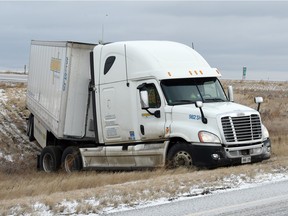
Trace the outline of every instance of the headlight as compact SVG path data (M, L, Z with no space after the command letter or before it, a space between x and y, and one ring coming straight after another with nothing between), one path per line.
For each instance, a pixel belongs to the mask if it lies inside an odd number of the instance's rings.
M262 124L262 128L263 138L269 138L269 133L266 127Z
M198 135L200 142L204 143L208 142L206 143L220 143L220 139L215 134L205 131L200 131L198 134Z

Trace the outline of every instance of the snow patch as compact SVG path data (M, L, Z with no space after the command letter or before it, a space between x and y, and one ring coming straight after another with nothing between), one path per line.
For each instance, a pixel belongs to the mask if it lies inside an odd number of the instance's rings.
M4 152L0 152L0 158L4 158L6 161L13 162L13 157L10 155L6 155L2 153Z
M8 99L5 93L6 93L4 89L0 89L0 100L1 100L5 102L8 100Z
M40 210L43 214L43 211L47 213L44 215L50 215L49 211L49 207L42 203L36 202L33 206L33 211L35 212L39 212Z
M79 203L76 201L72 201L64 200L64 202L63 200L59 206L57 206L61 209L62 207L63 211L62 214L67 215L65 214L70 215L74 213L75 215L76 209Z

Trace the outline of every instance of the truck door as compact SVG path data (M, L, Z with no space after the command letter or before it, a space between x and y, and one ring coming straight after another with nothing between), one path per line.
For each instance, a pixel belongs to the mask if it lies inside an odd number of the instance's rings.
M141 141L150 140L155 140L164 139L165 132L165 121L164 102L164 98L160 88L158 84L155 80L150 80L143 82L139 82L137 86L138 92L137 90L138 113L140 135Z

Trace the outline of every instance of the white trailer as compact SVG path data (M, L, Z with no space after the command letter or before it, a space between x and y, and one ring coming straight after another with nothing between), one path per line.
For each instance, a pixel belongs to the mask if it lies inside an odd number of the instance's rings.
M98 45L73 42L56 42L32 41L31 48L27 98L27 106L31 113L28 123L27 133L31 141L35 138L44 149L39 157L39 166L47 172L55 171L62 165L67 172L84 169L129 169L165 166L217 166L255 162L270 158L271 145L268 131L262 123L259 111L234 103L231 87L227 98L218 78L222 74L216 69L210 67L203 57L194 50L179 43L164 41L137 41L119 42L102 45ZM256 103L262 102L262 98L256 98Z

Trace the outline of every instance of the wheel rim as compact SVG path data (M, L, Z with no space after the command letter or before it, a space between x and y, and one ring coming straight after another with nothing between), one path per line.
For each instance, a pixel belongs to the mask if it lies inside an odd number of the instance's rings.
M71 173L74 169L74 162L75 158L72 154L68 154L65 158L64 165L65 171L69 173Z
M45 172L51 172L53 168L54 164L54 161L52 155L50 153L46 153L43 158L43 168Z
M173 159L173 163L174 167L192 167L192 158L188 152L184 151L180 151L176 153Z

